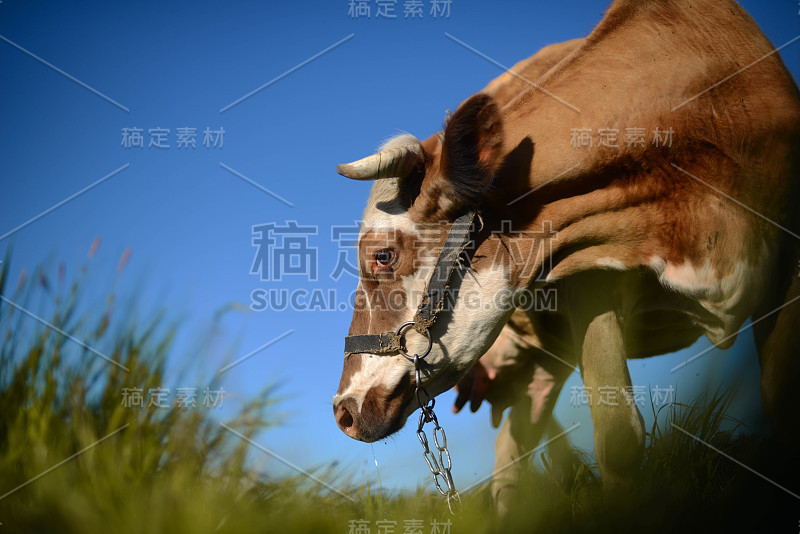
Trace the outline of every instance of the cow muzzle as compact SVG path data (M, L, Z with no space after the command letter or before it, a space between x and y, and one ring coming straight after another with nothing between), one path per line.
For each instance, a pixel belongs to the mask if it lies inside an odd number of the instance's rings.
M353 395L336 395L333 400L333 411L336 422L340 429L351 438L366 442L373 442L384 438L401 429L412 410L410 408L413 395L412 379L410 375L404 375L395 387L390 389L383 385L370 388L361 400Z

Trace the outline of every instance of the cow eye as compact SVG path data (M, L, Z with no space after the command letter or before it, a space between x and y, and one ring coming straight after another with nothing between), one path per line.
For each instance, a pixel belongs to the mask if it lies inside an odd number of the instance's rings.
M394 261L396 257L395 251L391 249L383 249L375 252L374 257L376 264L380 267L387 267L391 265Z

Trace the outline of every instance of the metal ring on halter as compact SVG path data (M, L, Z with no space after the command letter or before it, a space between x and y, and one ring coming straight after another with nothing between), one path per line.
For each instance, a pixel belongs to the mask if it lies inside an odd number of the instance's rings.
M427 338L428 342L428 346L426 350L423 354L417 354L411 357L406 350L402 346L398 351L408 360L413 363L416 358L423 359L431 352L433 343L432 338L429 331L426 329L423 335ZM401 336L403 330L410 326L412 326L416 323L414 321L410 321L403 324L397 329L396 334L397 336Z

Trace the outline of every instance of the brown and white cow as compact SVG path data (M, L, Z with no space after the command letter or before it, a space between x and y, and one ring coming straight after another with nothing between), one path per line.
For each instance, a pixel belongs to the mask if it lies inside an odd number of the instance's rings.
M731 0L617 0L591 35L533 86L500 108L491 96L479 93L462 104L447 124L443 138L421 142L407 134L389 141L378 155L339 167L342 174L359 179L376 179L365 210L359 243L360 279L350 334L390 332L413 317L449 228L447 223L469 209L480 209L482 223L469 274L459 280L460 298L432 326L433 349L425 361L424 386L432 396L451 388L490 347L514 311L515 298L536 287L551 286L558 289L558 311L529 314L533 332L543 351L575 355L586 387L630 387L626 358L650 356L685 348L703 335L720 348L730 347L744 321L751 317L762 369L762 404L777 436L787 443L800 443L792 399L793 385L800 375L797 330L800 324L800 285L794 269L800 256L797 203L800 183L800 94L777 54L749 16ZM371 442L397 431L415 409L413 367L403 356L347 355L334 409L338 425L351 437ZM640 461L645 433L635 403L593 404L594 440L599 469L606 482L625 481ZM673 130L671 146L625 139L578 149L569 141L576 128L656 131ZM411 351L424 349L423 338L409 333L407 343Z

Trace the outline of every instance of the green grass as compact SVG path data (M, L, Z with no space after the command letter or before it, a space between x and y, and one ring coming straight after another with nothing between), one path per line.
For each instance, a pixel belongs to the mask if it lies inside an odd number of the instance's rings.
M47 303L45 320L108 355L131 372L123 371L50 328L41 325L4 302L0 302L0 414L0 522L1 532L239 533L256 532L350 532L351 521L365 520L374 533L380 520L396 521L395 532L404 533L405 521L418 520L427 534L434 521L451 521L450 532L615 532L642 529L659 532L719 530L729 525L778 525L781 531L796 532L800 513L795 499L675 428L673 423L745 463L777 477L791 471L761 439L722 429L731 394L713 394L686 405L671 405L660 414L649 438L643 467L630 489L604 493L595 466L580 458L565 470L543 456L544 470L530 467L523 481L519 503L503 521L494 519L486 487L463 496L464 512L452 519L441 499L426 487L413 494L387 494L356 482L355 474L313 469L314 474L352 495L354 503L301 476L279 476L250 469L255 449L220 425L207 410L128 408L121 404L121 389L134 385L146 389L171 384L164 368L176 329L159 317L145 323L123 313L108 313L102 305L80 313L82 298L79 281L61 291L44 291L34 279L10 291L6 260L0 270L0 294L26 308L36 300ZM224 423L249 437L279 421L269 388ZM424 463L413 467L424 473ZM57 464L87 448L71 460Z

